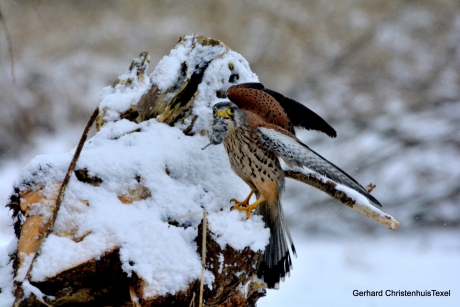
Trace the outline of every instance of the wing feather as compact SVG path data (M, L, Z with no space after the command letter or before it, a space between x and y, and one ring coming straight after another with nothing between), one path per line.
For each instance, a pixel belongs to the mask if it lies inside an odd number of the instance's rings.
M244 88L258 90L267 94L274 98L284 110L293 126L304 128L308 130L316 130L325 133L332 138L337 136L335 129L328 124L324 119L307 107L299 102L290 98L286 97L280 93L264 87L264 85L260 83L243 83L241 84L235 85L229 88L228 94L230 98L235 90ZM245 105L240 105L240 108L249 107Z
M304 105L297 101L287 97L275 91L265 88L262 90L267 93L276 99L287 113L290 120L292 124L296 127L300 127L304 128L308 130L314 130L322 132L326 134L330 137L336 138L337 134L334 128L329 125L326 121L317 114L310 109Z
M381 206L377 199L370 195L365 188L360 185L357 181L338 167L324 158L294 137L285 133L272 129L263 127L259 127L258 130L260 134L262 144L268 149L274 151L292 166L297 167L305 167L322 175L337 183L344 185L355 190L364 196L375 205Z

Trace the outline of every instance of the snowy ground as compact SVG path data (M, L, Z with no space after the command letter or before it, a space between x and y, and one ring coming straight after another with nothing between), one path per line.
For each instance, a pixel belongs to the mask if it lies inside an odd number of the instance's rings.
M407 234L390 233L386 236L376 238L360 235L354 238L340 238L308 237L301 233L293 233L298 247L298 258L294 260L294 269L290 278L281 284L281 290L268 290L268 295L259 301L258 307L281 306L420 306L460 306L460 241L458 233L443 231L430 232L425 230L415 233ZM385 290L425 291L434 289L444 291L450 290L450 297L385 297ZM366 291L383 291L383 297L353 297L353 290Z

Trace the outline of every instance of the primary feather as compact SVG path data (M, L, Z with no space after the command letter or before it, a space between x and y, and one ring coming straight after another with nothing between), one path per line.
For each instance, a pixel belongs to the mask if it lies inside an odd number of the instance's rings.
M360 185L357 181L341 169L321 156L299 140L293 136L287 134L270 128L259 127L258 129L261 133L261 137L262 143L266 148L275 152L285 160L289 164L295 167L305 167L322 175L337 183L342 184L357 191L364 196L375 205L381 206L377 199L370 195L365 188Z

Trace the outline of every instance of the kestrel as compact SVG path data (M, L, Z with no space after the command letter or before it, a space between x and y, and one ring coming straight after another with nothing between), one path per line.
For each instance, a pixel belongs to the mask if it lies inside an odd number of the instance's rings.
M280 198L285 186L284 172L280 164L280 157L290 168L304 167L314 171L336 182L356 190L376 205L381 205L369 192L350 176L297 139L295 135L294 126L321 131L332 137L336 136L335 130L316 114L301 104L278 93L265 88L260 83L247 83L231 86L227 92L228 101L218 103L213 106L213 116L212 131L209 137L212 144L224 143L233 171L250 186L251 191L247 198L241 202L233 199L235 209L245 211L248 219L253 209L262 216L271 235L258 270L257 276L263 280L269 288L276 288L292 268L292 264L286 237L289 239L292 252L296 255L295 248L285 221ZM254 203L248 204L253 193L258 198Z

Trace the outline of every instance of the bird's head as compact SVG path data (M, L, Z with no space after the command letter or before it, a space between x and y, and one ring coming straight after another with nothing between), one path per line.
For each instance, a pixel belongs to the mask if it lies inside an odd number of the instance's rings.
M223 101L225 102L220 102L214 105L213 108L213 118L217 118L228 121L233 119L235 114L235 110L239 109L238 108L235 104L229 101Z
M229 129L233 129L237 127L246 122L246 114L239 109L237 105L229 101L225 101L217 103L213 107L213 119L211 127L212 131L209 137L212 144L220 144L223 140Z
M229 101L225 101L217 103L213 107L213 114L214 122L221 121L229 125L229 128L238 127L246 122L246 114L239 109L237 105Z

